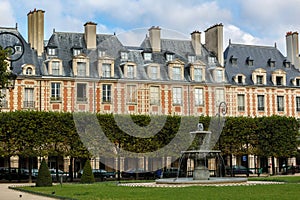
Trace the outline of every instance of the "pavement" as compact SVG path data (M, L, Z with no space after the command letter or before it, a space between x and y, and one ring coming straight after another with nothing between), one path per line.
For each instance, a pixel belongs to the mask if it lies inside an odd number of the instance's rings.
M7 188L10 186L21 186L28 185L30 184L14 183L0 183L0 199L3 200L54 200L53 198L45 197L31 194Z

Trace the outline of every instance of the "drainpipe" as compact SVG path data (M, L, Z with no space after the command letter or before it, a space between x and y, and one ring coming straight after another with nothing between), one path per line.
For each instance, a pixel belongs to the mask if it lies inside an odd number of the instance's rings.
M40 108L39 109L41 112L42 108L42 104L41 106L42 102L41 100L42 98L42 93L41 95L42 91L41 84L41 80L39 80L39 102L40 100L39 105Z

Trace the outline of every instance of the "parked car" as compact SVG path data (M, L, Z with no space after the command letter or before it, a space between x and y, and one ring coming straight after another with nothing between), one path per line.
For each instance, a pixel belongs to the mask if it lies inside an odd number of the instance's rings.
M38 169L33 168L31 171L32 173L31 172L32 179L36 179L38 175ZM24 173L29 177L29 169L24 169Z
M0 170L0 179L13 180L21 180L28 179L29 176L25 173L25 169L21 168L22 169L12 167L11 166L10 171L9 173L9 168L7 167L1 167Z
M115 178L115 172L109 172L103 169L92 169L92 171L94 175L95 178L105 179L110 178ZM81 177L83 173L83 169L79 171L78 174L78 178L82 178Z
M226 173L227 175L231 175L233 172L233 175L238 174L244 174L246 175L253 174L253 172L247 168L243 166L237 165L233 165L231 170L230 166L226 166Z
M56 169L49 169L50 173L51 176L53 181L61 181L61 180L65 182L66 181L68 180L69 176L70 175L66 172L62 172L64 171L58 169L58 172L59 180L56 179Z
M144 169L129 169L131 170L123 171L121 173L122 178L126 178L141 179L154 179L155 177L155 172L147 171L142 170Z
M175 167L171 167L173 168L167 168L163 170L162 175L163 178L174 178L178 176L181 177L185 177L185 172L184 174L183 170L180 170L179 174L178 171L179 169Z

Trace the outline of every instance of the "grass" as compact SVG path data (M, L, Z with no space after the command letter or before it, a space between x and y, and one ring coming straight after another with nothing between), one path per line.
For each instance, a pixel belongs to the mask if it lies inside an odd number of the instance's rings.
M55 192L55 195L60 196L67 197L70 199L87 200L91 200L132 199L144 200L171 199L215 199L233 200L238 199L298 199L300 194L299 185L300 181L300 177L296 176L292 176L288 177L269 177L251 178L248 180L282 181L288 184L261 185L243 186L225 186L221 187L211 186L197 186L177 188L157 188L135 187L129 187L117 186L116 182L104 182L92 184L69 184L57 185L50 187L23 187L22 189L49 194Z

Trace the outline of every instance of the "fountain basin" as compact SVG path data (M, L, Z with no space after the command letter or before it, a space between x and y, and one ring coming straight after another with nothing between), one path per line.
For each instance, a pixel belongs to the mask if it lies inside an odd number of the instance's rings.
M248 179L246 178L223 177L211 177L207 180L195 180L192 178L167 178L159 179L155 180L156 184L175 184L173 185L180 184L195 184L199 185L204 184L217 184L242 183L247 182Z

